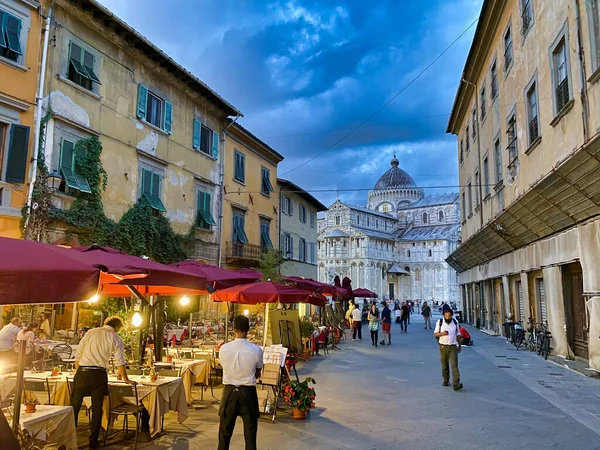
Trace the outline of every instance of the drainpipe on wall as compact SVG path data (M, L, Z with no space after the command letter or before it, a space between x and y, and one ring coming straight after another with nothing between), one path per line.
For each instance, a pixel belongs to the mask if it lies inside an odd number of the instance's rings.
M581 36L581 21L579 0L574 0L575 19L576 27L577 45L579 60L581 90L580 95L582 103L582 115L584 138L584 142L587 142L589 137L589 105L587 91L587 79L585 63L585 56Z
M219 182L218 223L219 228L218 247L218 267L222 267L222 250L223 228L224 194L224 180L225 148L226 130L230 127L239 119L240 115L237 115L223 130L221 134L221 143L219 169L220 172L219 177Z
M479 192L480 222L480 228L483 228L484 221L483 220L483 201L482 178L481 163L480 128L480 120L479 116L480 114L478 100L478 92L476 84L467 81L464 77L460 80L474 89L475 101L476 114L477 120L477 140L478 162L477 166L478 170L479 177L478 188ZM469 139L469 136L466 137Z
M26 206L28 212L25 222L24 230L25 237L30 215L33 191L37 176L37 162L38 158L40 130L42 111L42 104L48 49L49 36L54 4L53 0L49 10L48 15L45 20L44 37L41 64L40 68L38 89L36 95L36 107L34 127L34 146L33 157L31 161L32 167L31 167L28 193Z

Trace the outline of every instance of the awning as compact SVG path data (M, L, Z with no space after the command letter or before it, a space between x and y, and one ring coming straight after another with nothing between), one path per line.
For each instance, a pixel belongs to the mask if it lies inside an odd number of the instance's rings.
M408 272L401 268L396 264L393 264L387 271L387 273L392 273L404 275L409 275L409 272Z

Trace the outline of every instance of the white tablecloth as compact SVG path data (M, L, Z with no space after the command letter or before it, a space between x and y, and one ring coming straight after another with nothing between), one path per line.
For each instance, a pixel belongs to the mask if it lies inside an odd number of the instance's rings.
M32 413L26 413L24 404L21 409L20 424L21 429L27 430L31 436L49 443L64 445L69 449L73 450L77 450L77 436L75 426L74 416L72 407L68 406L37 405L36 412Z

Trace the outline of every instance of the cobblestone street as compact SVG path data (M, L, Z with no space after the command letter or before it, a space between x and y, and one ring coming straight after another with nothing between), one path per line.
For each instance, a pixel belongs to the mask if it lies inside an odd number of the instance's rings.
M310 375L317 380L317 407L304 422L293 421L284 413L280 413L275 424L262 420L259 426L259 449L441 449L451 447L464 449L561 448L600 449L600 382L569 370L527 351L517 351L502 338L487 336L471 329L476 346L464 349L460 356L461 377L465 386L462 393L443 387L436 342L429 330L424 331L420 317L414 317L407 334L400 333L397 325L393 326L392 346L373 348L367 336L361 341L342 340L341 349L325 357L319 357L299 368L300 378ZM192 411L184 425L178 425L172 413L167 415L165 424L168 434L150 444L139 446L148 449L211 449L217 446L217 405L204 402L202 410ZM242 427L239 419L232 446L235 450L244 448ZM120 444L110 448L124 448Z

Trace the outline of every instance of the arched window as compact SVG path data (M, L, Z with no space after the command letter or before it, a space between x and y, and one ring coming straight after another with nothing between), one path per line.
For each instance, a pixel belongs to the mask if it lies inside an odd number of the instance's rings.
M438 220L439 222L443 222L444 220L444 215L443 211L439 211L438 214Z
M428 222L428 217L427 213L423 213L422 218L422 222L425 224L429 223Z

